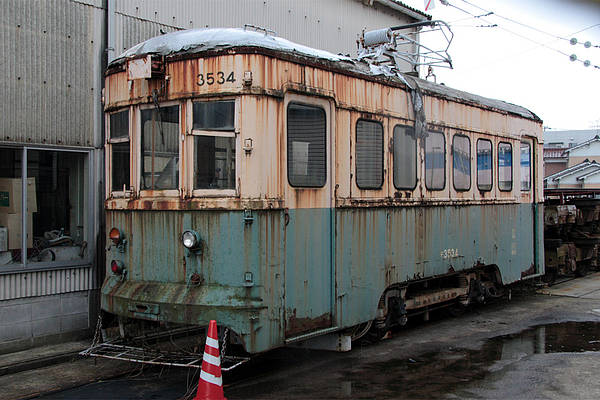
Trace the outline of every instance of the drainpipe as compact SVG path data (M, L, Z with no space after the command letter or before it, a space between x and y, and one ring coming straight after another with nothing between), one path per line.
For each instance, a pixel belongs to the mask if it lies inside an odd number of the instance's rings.
M107 63L110 63L115 57L115 4L116 0L107 0L107 52L108 58Z

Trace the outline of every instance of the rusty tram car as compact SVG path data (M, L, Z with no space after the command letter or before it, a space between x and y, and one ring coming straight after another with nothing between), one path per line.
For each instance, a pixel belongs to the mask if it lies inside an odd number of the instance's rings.
M442 306L457 307L498 295L504 285L543 274L542 121L523 107L466 93L404 74L386 75L358 60L303 46L265 33L239 29L205 29L169 33L134 46L108 66L104 96L106 117L106 216L108 229L107 274L101 290L101 308L106 315L118 316L119 324L141 323L160 326L205 326L214 318L251 354L329 334L378 335L412 317Z

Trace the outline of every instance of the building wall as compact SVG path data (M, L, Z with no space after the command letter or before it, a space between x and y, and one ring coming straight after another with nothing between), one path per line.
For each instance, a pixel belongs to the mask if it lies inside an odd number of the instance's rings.
M566 162L562 163L554 162L551 163L548 162L544 163L544 177L546 177L553 174L561 171L567 168L567 164Z
M3 89L0 98L0 147L30 157L27 170L32 169L31 158L42 150L52 150L64 155L73 150L81 151L83 164L80 170L85 180L73 181L74 175L69 176L70 199L74 201L76 192L80 202L86 201L85 213L76 217L69 215L74 225L85 226L89 234L86 238L86 257L73 262L41 266L23 264L20 257L13 255L18 261L0 265L0 353L71 338L89 333L89 319L96 314L98 306L94 304L98 285L95 248L101 235L100 222L103 172L103 112L101 100L105 59L106 0L5 0L0 7L0 85ZM12 178L20 178L24 171L17 165ZM38 182L37 185L56 185L56 182ZM33 236L32 227L28 225L27 230ZM29 248L26 254L30 255L34 249ZM11 251L2 253L10 258Z
M95 324L90 316L90 300L94 298L87 290L68 293L10 300L2 302L0 309L0 354L11 351L17 351L37 345L56 343L60 341L76 339L89 336L90 330Z
M341 0L205 0L201 2L190 0L115 0L115 57L127 49L140 42L161 33L181 29L227 27L241 28L247 23L275 31L277 36L312 47L353 56L357 55L357 40L363 29L369 30L395 26L416 20L384 6L376 1Z

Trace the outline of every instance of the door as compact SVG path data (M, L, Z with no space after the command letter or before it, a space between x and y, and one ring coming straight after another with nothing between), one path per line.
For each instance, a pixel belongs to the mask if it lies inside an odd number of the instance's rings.
M330 103L326 100L297 95L287 95L285 102L285 119L284 162L287 178L284 184L285 188L286 220L284 240L286 248L284 313L285 317L285 337L290 338L331 327L333 322L332 301L333 283L332 234L333 215L332 204L332 150L331 141L332 123Z

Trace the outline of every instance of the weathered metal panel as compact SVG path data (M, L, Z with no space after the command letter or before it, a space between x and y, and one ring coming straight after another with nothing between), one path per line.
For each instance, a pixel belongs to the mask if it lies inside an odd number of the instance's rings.
M158 34L160 29L167 31L179 29L226 27L243 27L245 23L272 29L280 36L298 43L339 53L356 55L356 37L364 28L368 30L397 25L414 21L413 19L378 4L370 6L361 1L353 0L330 0L326 1L308 0L279 0L275 1L251 0L206 0L201 3L191 0L162 1L158 0L116 0L116 9L118 20L117 39L116 41L117 55L124 49Z
M0 111L3 117L0 121L0 137L1 141L34 144L48 144L82 146L93 146L94 132L100 129L100 125L95 123L101 112L100 100L101 86L100 72L98 68L102 61L104 12L100 7L80 2L67 2L59 0L51 0L42 2L10 0L2 3L3 20L0 26L0 46L3 66L0 70L0 84L3 88L3 95L0 101Z
M543 250L543 242L538 238L534 248L534 220L541 221L532 204L516 204L512 205L440 207L411 207L340 209L336 210L336 256L337 268L336 283L341 301L341 326L350 326L362 322L360 318L375 318L378 302L384 289L395 283L399 283L471 268L477 265L498 265L504 285L514 282L535 273L543 273L543 258L539 255ZM537 266L534 257L535 249L539 252Z
M19 298L41 296L87 290L93 289L93 272L90 266L29 272L22 272L0 275L0 301Z
M113 245L107 255L107 279L102 288L102 308L113 312L134 316L130 308L140 302L144 304L159 304L160 313L156 316L134 315L141 318L207 325L210 319L218 318L221 324L235 328L251 351L261 351L281 344L283 336L282 315L284 268L284 216L282 210L266 211L254 211L252 224L245 221L243 212L207 210L194 212L154 211L133 212L125 211L107 211L107 227L120 227L128 241L122 253ZM203 243L201 253L186 252L180 239L184 229L193 229L199 233ZM112 259L122 260L128 272L123 282L111 272L109 266ZM193 274L200 275L200 282L197 286L190 282Z

